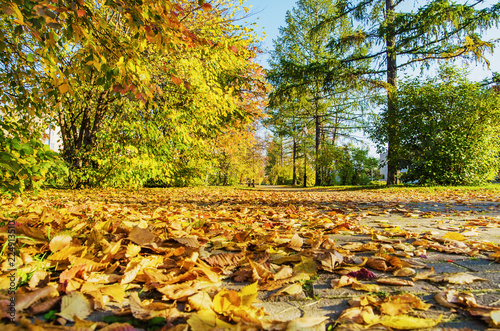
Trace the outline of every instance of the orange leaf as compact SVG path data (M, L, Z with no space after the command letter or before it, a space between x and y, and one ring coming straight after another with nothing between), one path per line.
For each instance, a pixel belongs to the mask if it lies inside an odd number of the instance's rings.
M174 76L171 76L171 78L172 82L178 86L180 86L182 83L182 79L179 78Z

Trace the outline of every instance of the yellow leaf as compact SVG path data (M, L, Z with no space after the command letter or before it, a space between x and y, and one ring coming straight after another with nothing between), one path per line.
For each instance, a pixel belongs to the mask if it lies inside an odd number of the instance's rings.
M301 256L301 262L297 264L293 269L297 272L303 272L309 274L315 274L317 271L317 266L315 262L312 258L304 257L306 256Z
M258 282L255 282L251 284L246 286L240 290L239 295L241 297L242 301L242 305L247 306L249 306L254 302L258 295Z
M378 285L374 284L368 284L358 283L356 282L351 285L352 289L357 290L371 292L378 292L380 291L380 287Z
M105 286L99 287L99 289L103 295L107 295L111 297L117 302L122 303L126 295L125 291L125 287L121 285L115 284L116 285Z
M189 309L187 310L195 310L199 311L204 310L213 310L214 306L213 305L212 300L208 293L204 291L201 291L189 297L188 298L188 303Z
M59 86L59 91L63 94L68 92L70 88L69 84L65 83Z
M406 315L388 316L387 315L382 317L375 315L373 317L367 318L365 316L365 322L371 325L376 324L381 324L387 327L403 330L422 329L432 327L436 325L441 321L442 315L437 319L423 318L419 318Z
M15 3L13 3L10 5L10 9L14 12L20 23L20 24L24 24L24 18L18 7L19 6Z
M52 252L57 252L69 246L72 240L72 236L65 234L61 235L58 235L52 238L50 242L49 247Z
M74 318L77 317L81 319L85 319L88 315L89 316L92 310L89 302L82 293L78 292L72 292L62 298L61 307L61 312L56 315L58 315L69 321L74 321Z
M187 322L191 327L192 330L210 330L213 328L217 327L224 330L235 330L236 326L225 322L218 318L215 312L211 310L202 310L195 314L191 315Z
M492 321L494 326L500 326L500 310L496 310L491 312L490 317Z
M442 236L444 237L441 238L446 239L453 240L462 241L466 239L462 234L454 232L449 232Z
M358 282L356 278L345 275L343 275L339 278L341 279L335 279L331 281L331 287L335 289L353 284Z
M132 244L134 243L129 243L127 247L126 256L126 257L131 258L132 258L138 255L141 250L141 246L137 245Z

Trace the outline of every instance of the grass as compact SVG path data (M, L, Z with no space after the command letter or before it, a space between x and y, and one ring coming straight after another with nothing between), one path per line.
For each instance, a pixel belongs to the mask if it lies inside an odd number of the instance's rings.
M298 186L277 185L275 187L295 189L302 189L305 191L325 190L330 191L341 191L380 190L385 192L394 193L410 191L424 193L442 193L451 192L455 193L460 192L471 192L500 193L500 183L488 183L488 184L473 186L425 186L413 184L386 185L384 184L351 186L309 186L305 188ZM237 189L258 190L264 188L256 184L256 187L236 186Z

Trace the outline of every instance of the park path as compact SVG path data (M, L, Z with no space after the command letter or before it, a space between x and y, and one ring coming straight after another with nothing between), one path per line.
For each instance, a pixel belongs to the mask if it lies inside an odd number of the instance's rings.
M255 188L178 188L174 189L49 191L20 205L2 201L2 218L14 221L22 245L19 249L28 269L31 254L48 257L44 262L57 268L56 275L50 268L43 272L45 280L31 281L18 291L28 297L34 290L56 292L63 301L76 299L89 310L89 316L81 317L93 322L131 319L131 314L146 321L153 314L162 314L175 324L198 323L205 314L196 305L186 306L195 295L208 294L207 300L221 300L222 293L231 299L250 291L259 300L244 308L250 314L266 314L265 321L248 317L244 323L273 330L297 329L297 323L318 322L311 330L347 330L366 329L367 325L352 305L367 297L377 319L383 316L381 305L391 305L407 294L413 299L433 305L425 310L397 307L396 319L400 309L422 321L440 321L435 330L488 330L487 313L500 310L500 196L497 190L473 190L457 189L441 190L405 188L359 189L300 188L259 186ZM225 311L214 310L211 316L235 325L234 313L241 313L238 307L229 305ZM456 303L454 308L445 307L434 298L440 293ZM52 330L54 326L45 322L43 315L31 317L41 320L39 330ZM115 290L109 302L100 302L99 292ZM373 279L355 279L344 275L351 272L377 277ZM147 322L135 320L137 329L146 328ZM345 286L337 286L342 279L356 282ZM70 293L85 291L87 298ZM159 313L153 307L171 307ZM388 330L387 326L377 325L376 330ZM97 287L91 279L102 279ZM74 265L74 261L85 261L84 265ZM114 248L105 254L102 247Z

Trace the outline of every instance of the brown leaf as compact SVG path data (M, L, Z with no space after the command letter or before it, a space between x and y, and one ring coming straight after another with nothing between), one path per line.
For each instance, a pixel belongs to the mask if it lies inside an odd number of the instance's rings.
M433 268L430 269L430 270L418 272L412 279L413 281L427 279L431 276L435 274L435 272Z
M186 237L178 238L174 238L175 241L179 242L179 243L192 248L199 248L200 246L197 236L192 236L194 237Z
M333 252L327 252L318 256L317 259L320 263L322 269L329 272L333 272L335 268L339 266L343 261L343 257L339 252L335 251Z
M457 308L460 306L468 308L477 307L481 307L477 303L475 298L473 294L468 292L459 292L455 290L446 290L448 291L439 292L435 297L436 301L441 305L448 308Z
M302 250L303 240L297 233L295 233L292 238L288 245L288 247L296 251L300 251Z
M178 318L184 315L176 308L176 304L172 305L161 303L152 303L147 301L141 302L137 293L138 292L132 292L129 297L130 303L130 308L134 317L140 320L149 320L156 317L161 317L165 318L169 322L171 322Z
M415 286L415 285L412 281L408 280L405 280L397 278L379 278L375 281L378 283L386 285L406 286Z
M61 299L61 297L53 297L42 302L32 305L29 309L30 314L35 315L36 315L48 312L56 307L59 303Z
M393 272L393 275L399 277L410 277L414 275L415 275L416 271L414 269L405 267L406 268L399 269Z
M194 281L189 281L187 282L178 284L168 285L161 287L156 288L160 293L164 294L165 298L169 300L173 300L184 301L189 297L197 292L202 283Z
M329 318L326 316L320 316L318 317L304 317L298 318L289 322L288 322L286 330L308 331L325 330L325 322Z
M219 267L223 268L230 267L234 267L238 265L241 260L244 256L244 254L242 253L223 253L221 254L213 255L209 257L204 259L207 263L214 267Z
M32 276L28 283L29 287L29 288L34 289L38 287L44 287L48 284L50 275L47 271L43 270L36 270L32 275Z
M366 265L367 266L374 269L382 271L387 271L390 269L386 262L387 261L383 258L368 258Z
M138 245L143 246L147 244L151 244L155 242L156 236L148 229L144 229L137 226L133 228L128 237L131 241Z
M30 307L37 302L42 301L48 298L59 296L59 292L52 286L48 286L41 289L31 292L16 295L16 310L20 311L26 309Z

